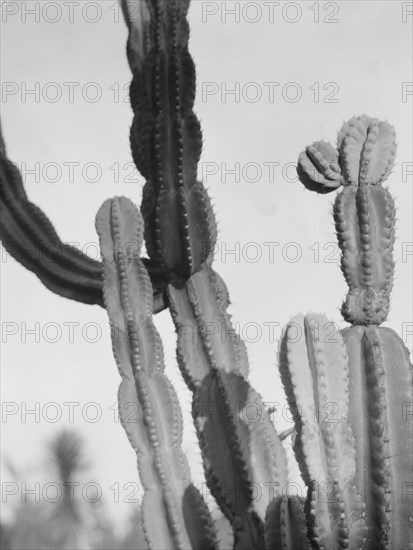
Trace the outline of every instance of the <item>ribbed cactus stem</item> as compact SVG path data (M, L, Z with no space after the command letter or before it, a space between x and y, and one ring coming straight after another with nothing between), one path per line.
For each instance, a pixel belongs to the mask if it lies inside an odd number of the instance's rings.
M341 264L343 273L349 286L349 292L346 300L342 308L342 313L345 320L353 324L380 324L386 320L390 304L390 294L392 289L394 268L393 255L393 250L395 235L395 209L393 200L389 192L382 187L362 182L359 187L351 185L346 187L337 197L334 208L334 215L339 243L342 251L342 259Z
M104 203L97 214L96 227L99 235L104 269L104 298L111 325L113 351L122 379L119 391L120 418L132 445L137 454L140 477L145 491L142 504L142 513L144 532L150 549L188 550L198 548L201 540L203 549L212 549L216 547L215 533L206 506L199 492L191 485L188 465L181 448L182 438L182 418L178 399L172 385L165 375L161 340L152 321L152 290L149 277L139 257L143 236L143 224L137 208L126 198L115 198ZM131 403L138 416L137 421L131 422L126 419ZM191 527L193 522L204 525L204 530L195 533Z
M395 332L388 328L355 326L342 331L349 357L350 387L350 397L352 405L349 416L357 443L357 485L364 494L369 532L366 550L397 550L403 548L413 548L413 517L411 487L411 481L413 474L413 435L411 414L412 392L412 368L407 351L402 341Z
M25 192L21 175L17 167L7 158L3 140L0 152L0 235L2 242L6 249L17 261L36 274L45 286L54 292L64 297L86 303L103 305L101 276L102 272L102 265L83 254L74 247L63 243L58 236L52 224L43 212L34 204L30 202Z
M354 325L342 331L349 359L349 419L356 441L356 485L366 504L366 519L368 530L365 550L388 550L413 549L413 517L411 487L413 472L413 432L411 420L412 386L412 366L404 344L394 331L378 326L386 319L389 310L394 268L393 253L395 234L395 207L390 193L382 187L393 166L396 152L395 133L390 124L363 115L352 119L344 124L338 135L336 154L329 149L329 158L338 158L343 189L336 198L334 212L338 240L342 251L342 270L349 287L348 295L342 307L343 318ZM309 184L309 166L313 157L304 153L300 156L298 173L303 184L310 189L325 193L325 184L320 185L314 177ZM319 163L320 172L326 169ZM326 150L317 143L313 146Z
M274 497L281 493L287 482L287 464L286 455L260 396L247 382L248 360L244 343L234 332L227 309L230 300L225 284L209 265L205 265L202 270L190 277L183 288L168 287L168 301L178 336L177 355L180 368L188 385L194 393L193 410L194 420L201 446L207 483L218 504L232 524L237 549L263 548L263 524L267 507Z
M139 170L147 180L143 193L142 211L145 222L145 239L150 258L160 264L168 281L180 288L188 277L199 270L208 257L214 245L216 229L209 198L202 183L197 180L197 167L202 148L202 135L199 122L193 111L195 95L195 67L188 50L189 31L186 17L189 4L188 0L145 0L142 5L143 13L139 22L129 24L130 34L128 48L133 77L130 97L135 116L131 131L131 147L134 160ZM138 40L133 38L139 31L142 38ZM124 9L129 9L125 0Z
M244 342L237 335L231 323L227 309L229 302L228 292L224 281L209 265L205 265L201 271L190 278L182 289L177 289L170 285L167 292L168 302L178 336L177 353L181 370L189 386L193 389L211 372L212 367L228 373L233 372L238 373L247 378L249 369L248 358Z
M265 535L266 549L289 550L311 550L310 542L307 536L307 523L304 511L304 499L297 496L278 496L268 507L266 517L266 531Z
M339 334L329 338L330 321L320 315L296 316L288 326L280 346L280 370L289 405L296 425L297 435L294 448L303 478L310 490L306 508L310 534L314 544L321 550L362 549L365 533L364 506L355 483L356 464L355 459L356 448L352 431L348 419L349 414L348 359L345 346Z
M339 244L342 251L341 268L350 289L342 308L342 314L345 320L352 324L377 325L386 320L389 309L389 301L392 288L394 271L393 250L395 235L395 209L393 200L389 192L382 185L388 176L394 164L396 151L395 132L391 125L363 115L352 119L344 124L338 135L337 149L322 141L315 143L300 155L297 170L302 182L308 189L323 193L331 191L342 185L344 189L338 194L334 207L334 215Z
M0 130L0 236L3 245L13 258L35 274L48 289L63 297L88 304L96 304L103 307L102 284L102 263L92 259L73 246L63 243L49 219L42 210L28 199L21 175L16 165L7 158L4 142ZM151 261L144 259L145 264L151 275L154 287L154 311L158 312L166 307L164 299L164 282L160 276L160 269Z

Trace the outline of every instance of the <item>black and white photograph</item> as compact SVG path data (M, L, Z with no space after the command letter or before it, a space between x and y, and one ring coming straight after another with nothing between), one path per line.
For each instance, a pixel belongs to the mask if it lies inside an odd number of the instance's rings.
M0 0L0 125L1 527L0 550L413 550L413 31L413 2L396 0Z

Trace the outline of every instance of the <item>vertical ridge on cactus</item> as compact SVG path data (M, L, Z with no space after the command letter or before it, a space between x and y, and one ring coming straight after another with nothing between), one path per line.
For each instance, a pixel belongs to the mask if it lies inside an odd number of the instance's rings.
M152 290L149 277L139 257L143 236L143 225L136 207L126 198L115 198L104 203L96 216L96 228L99 235L104 269L104 299L111 326L113 351L122 379L119 391L119 402L120 418L131 443L137 454L140 477L145 490L142 505L142 513L145 536L151 549L168 548L172 550L190 548L194 542L187 530L187 524L197 520L196 514L201 512L205 531L200 533L201 538L208 540L209 548L213 549L216 545L212 523L201 496L194 487L187 492L191 485L188 465L181 448L182 438L182 419L178 398L172 385L165 375L161 340L152 321ZM128 422L126 413L130 403L134 403L138 416L137 422ZM193 501L191 508L182 509L188 498ZM153 513L154 508L159 511L156 518Z

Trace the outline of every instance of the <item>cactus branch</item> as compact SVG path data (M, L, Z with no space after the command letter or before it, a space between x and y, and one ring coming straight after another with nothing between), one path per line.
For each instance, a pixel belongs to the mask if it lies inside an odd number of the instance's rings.
M165 375L162 345L152 319L152 290L149 277L139 256L143 237L143 225L137 208L125 198L115 198L104 203L96 216L96 228L99 235L104 268L104 299L111 325L113 351L122 379L119 391L119 404L121 420L130 441L137 454L140 477L145 490L142 506L144 532L150 549L185 550L198 547L196 540L208 541L207 549L214 549L216 545L212 523L205 504L200 494L191 484L188 465L181 448L182 438L182 419L178 398L172 385ZM129 423L125 415L129 403L134 403L138 416L137 422ZM196 533L191 527L194 522L204 528ZM159 511L155 516L153 510Z
M293 550L312 550L307 535L307 523L304 511L304 499L297 497L279 496L272 501L268 507L266 517L266 531L265 535L266 549Z
M130 90L131 104L134 111L134 118L131 130L131 149L136 166L147 181L144 188L141 208L145 223L145 239L149 257L161 266L168 281L180 289L188 277L199 270L208 257L215 241L216 229L209 198L202 183L197 180L197 168L202 148L202 135L199 122L193 111L195 95L195 67L188 50L189 27L186 18L189 5L188 0L145 0L141 5L141 17L136 21L132 21L127 0L123 0L123 4L129 28L128 52L133 78Z
M403 342L393 330L378 326L386 319L389 310L394 268L393 253L395 234L395 206L389 191L382 186L392 169L396 153L395 132L390 124L364 115L352 119L345 123L338 134L336 152L329 151L329 157L338 160L340 168L342 191L337 195L334 207L334 216L339 244L342 252L341 268L350 289L341 310L344 319L354 325L341 331L346 346L348 358L349 402L348 419L355 437L356 451L355 486L365 500L367 533L364 550L399 550L403 548L413 548L412 507L406 491L413 474L413 431L406 412L412 401L412 379L413 367ZM303 184L310 189L323 192L323 182L319 183L315 176L309 186L309 155L303 152L299 159L298 173ZM326 170L325 164L319 163L321 172Z
M244 342L236 335L227 312L229 298L225 283L209 265L205 265L202 270L191 276L182 289L168 286L168 302L178 336L177 349L178 363L184 378L194 394L193 415L201 448L208 487L232 525L237 548L261 548L263 544L263 525L267 506L283 489L287 481L287 458L281 442L277 435L261 398L246 380L249 368ZM261 494L260 498L252 498L257 487Z
M294 448L304 481L311 490L307 502L309 527L312 540L325 550L362 549L366 532L363 502L358 494L355 482L356 466L355 457L356 449L353 434L348 420L349 410L349 393L348 360L346 348L339 333L329 338L330 323L323 315L296 316L288 326L280 346L280 370L289 405L296 425L297 435Z
M3 139L0 132L0 237L4 246L11 256L36 275L48 289L61 296L87 304L95 304L103 306L102 287L102 264L88 257L76 248L61 241L52 224L42 210L28 199L19 170L7 157ZM163 289L163 281L153 262L144 260L151 273L156 291L154 295L154 311L160 311L166 307Z

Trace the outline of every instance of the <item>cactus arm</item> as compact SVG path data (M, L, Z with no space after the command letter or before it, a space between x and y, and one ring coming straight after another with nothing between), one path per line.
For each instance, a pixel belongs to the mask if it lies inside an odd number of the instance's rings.
M102 264L90 258L74 247L62 242L50 221L41 209L28 199L19 170L7 157L3 139L1 134L0 162L0 237L5 248L17 261L35 274L48 289L61 296L87 304L95 304L103 306L102 285ZM163 288L164 284L156 265L152 261L144 259L146 267L150 270L154 285L158 289L154 293L154 311L160 311L166 307Z
M202 453L207 484L221 509L232 524L236 550L260 550L264 548L263 531L263 523L253 508L253 487L245 458L248 454L248 424L243 420L242 411L248 400L248 384L240 375L215 372L206 377L195 391L193 405L193 415Z
M266 518L266 524L265 541L267 549L292 550L311 550L310 543L307 537L307 524L304 511L304 499L297 497L279 496L271 502L267 509Z
M127 19L129 29L128 50L133 76L130 93L134 116L131 132L131 145L134 161L146 180L141 209L145 222L145 239L149 257L163 268L168 282L168 302L178 335L177 357L183 376L193 392L193 417L201 445L207 482L212 493L232 524L237 548L263 548L263 523L268 497L252 502L252 483L283 484L287 478L284 452L260 398L247 383L248 362L244 344L236 337L227 314L228 298L224 283L210 266L212 259L211 253L216 237L216 226L209 198L203 186L197 179L197 168L202 146L201 128L193 110L195 95L195 68L188 50L189 29L186 19L189 1L145 0L140 20L133 22ZM257 430L245 423L233 420L231 411L242 404L247 405L247 398L255 400L263 417ZM223 418L204 417L203 410L209 403L223 412ZM229 487L236 487L246 495L238 501L232 496ZM235 384L234 390L228 380Z
M412 402L412 365L404 344L394 331L378 326L386 319L389 310L394 268L393 253L395 234L395 208L390 192L382 186L394 165L396 151L395 132L390 124L364 115L352 119L345 123L338 134L336 154L330 151L330 157L338 155L343 190L336 197L334 212L338 240L342 253L341 265L349 290L341 311L344 319L354 325L342 331L349 359L349 419L356 441L356 484L358 491L363 493L366 506L367 540L364 550L398 550L402 548L413 548L412 509L411 497L407 489L413 474L413 433L408 410ZM322 187L314 183L314 190L322 192ZM304 167L298 170L299 175L305 172ZM307 179L301 180L308 189Z
M262 531L267 505L284 487L287 481L287 462L284 450L260 397L245 379L248 373L248 359L243 341L236 335L227 312L229 297L225 284L209 265L205 265L202 270L191 276L182 289L168 285L168 301L177 334L177 354L179 366L188 385L194 393L193 415L202 452L207 484L222 510L232 524L237 545L255 548L263 544ZM235 486L245 498L239 500L231 490ZM253 498L253 493L256 489L262 493L260 498ZM249 532L242 527L242 523L248 526ZM234 419L234 411L239 413ZM249 421L249 413L254 419Z
M338 135L337 145L336 149L324 142L316 142L300 155L297 171L302 182L307 188L321 193L325 192L325 179L333 173L338 187L343 186L335 201L334 214L339 245L342 251L341 268L350 289L341 311L345 320L353 324L373 325L385 322L389 310L390 294L392 289L394 265L393 258L395 215L394 202L389 192L382 185L388 176L394 164L396 149L395 131L390 124L363 115L352 119L344 124ZM317 163L314 159L322 158Z
M365 529L363 514L363 504L357 492L355 482L355 444L348 418L349 395L348 388L348 360L345 346L339 333L329 340L328 329L331 324L324 316L296 316L288 326L280 346L280 370L287 397L296 425L297 435L294 448L305 483L311 488L308 506L308 517L313 539L321 548L330 550L350 548L355 549L362 548Z
M137 454L140 477L145 491L142 506L144 532L151 549L180 549L197 548L195 539L199 536L204 548L216 549L216 542L210 518L202 498L190 481L188 464L181 448L182 438L182 421L178 398L172 385L165 375L161 340L152 321L152 291L149 277L139 257L143 235L142 223L137 208L125 198L115 198L104 203L96 216L96 228L99 235L104 269L104 299L111 325L113 351L122 379L119 391L120 414L123 425L131 443ZM131 423L125 419L123 412L129 403L134 403L138 416L137 422ZM206 525L199 535L187 529L193 522Z
M180 288L189 276L199 270L208 257L213 244L215 230L208 197L204 187L197 179L197 167L202 147L202 135L199 122L193 111L195 92L195 67L188 50L189 29L186 17L189 1L165 0L147 0L143 5L143 15L139 22L129 24L129 47L133 77L130 92L131 102L134 112L134 119L131 131L131 147L135 164L147 181L144 187L141 210L145 221L145 239L149 257L161 265L169 282ZM139 40L134 40L135 32L141 35Z
M150 38L149 34L150 18L150 12L145 0L121 0L120 2L124 17L126 23L129 31L127 45L127 56L130 68L133 72L136 69L141 70L143 65L144 60L150 48Z
M342 252L341 267L349 288L348 296L342 308L342 314L344 319L354 324L379 324L386 320L390 305L390 295L393 284L394 263L392 258L395 235L395 211L394 202L388 190L379 185L370 185L363 183L358 187L353 185L345 187L337 197L334 207L334 214L338 239Z
M59 295L86 303L103 305L101 276L102 272L101 264L89 258L73 247L62 243L52 225L44 213L35 205L28 200L19 171L15 165L7 158L4 150L1 156L0 181L0 206L1 210L0 233L2 241L6 249L14 258L36 274L43 283L51 290Z
M364 489L367 504L366 513L369 526L368 549L396 549L413 547L412 514L412 504L408 489L413 469L413 432L410 418L407 411L412 402L412 370L407 351L402 341L395 332L388 328L356 326L343 330L343 337L348 350L350 370L350 395L354 404L350 412L350 418L357 443L357 485Z
M394 128L387 122L363 115L351 119L342 126L337 138L337 146L340 156L340 162L345 182L351 185L359 185L363 184L374 185L381 185L388 177L394 165L396 153L396 139Z
M337 149L322 140L307 147L305 151L300 154L298 161L297 170L300 180L307 189L321 193L328 193L338 188L342 183L342 177L339 165L339 155Z
M238 372L246 378L248 374L248 359L244 343L236 334L231 324L227 309L229 299L225 284L218 274L209 266L205 265L201 271L191 277L182 289L176 289L170 284L167 291L168 301L178 336L178 343L177 352L181 369L190 385L197 385L211 369L211 365L226 372Z

